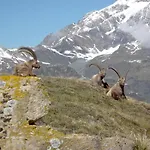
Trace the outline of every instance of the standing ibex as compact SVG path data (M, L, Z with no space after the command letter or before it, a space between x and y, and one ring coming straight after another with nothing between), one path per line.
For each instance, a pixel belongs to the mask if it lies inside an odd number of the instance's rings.
M119 78L116 84L115 84L111 87L107 93L107 96L111 96L112 97L116 100L118 100L122 98L123 98L127 99L126 98L124 91L124 87L126 79L127 73L128 75L129 69L127 72L125 76L125 77L120 76L120 75L116 69L112 67L108 67L108 69L110 69L114 70L117 74Z
M109 88L109 87L108 83L104 80L105 75L106 77L106 72L105 68L101 68L99 65L95 64L90 64L89 67L92 65L96 66L96 68L97 66L100 72L97 74L93 75L91 79L92 83L92 84L102 86L105 88Z
M32 72L33 68L38 68L39 70L40 66L40 65L37 61L37 57L35 53L31 48L27 47L20 47L18 50L18 52L25 52L29 54L33 57L33 59L21 64L17 64L14 70L14 75L21 76L37 76Z

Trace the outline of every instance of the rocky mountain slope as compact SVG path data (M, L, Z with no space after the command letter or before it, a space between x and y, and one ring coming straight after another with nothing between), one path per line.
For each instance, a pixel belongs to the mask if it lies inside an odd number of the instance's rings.
M0 150L32 150L30 149L38 150L55 150L57 149L64 150L68 149L73 150L102 150L100 149L107 150L109 149L114 150L134 150L137 148L145 147L149 150L150 146L150 105L130 98L129 96L127 100L118 101L106 96L104 89L96 88L90 84L90 82L77 79L57 78L43 77L45 78L30 77L0 76L1 83L0 88L1 93L0 98Z
M55 33L52 33L46 36L43 41L34 48L42 65L42 69L36 73L41 75L58 75L69 76L84 77L89 78L98 71L93 67L87 67L90 62L94 62L99 64L103 67L107 67L109 65L116 67L123 76L129 68L130 69L126 89L127 94L141 100L145 99L145 101L149 102L150 92L149 94L150 82L150 59L149 61L150 53L149 49L150 25L149 15L150 13L150 0L117 0L111 5L103 9L87 13L83 18L76 23L67 26L63 29ZM28 58L22 57L16 53L14 55L14 50L9 49L0 49L1 63L1 72L5 72L12 73L12 68L18 59L20 61ZM110 71L108 71L106 79L111 83L114 83L117 79L115 74ZM56 68L63 68L63 69L59 69L55 72ZM66 72L61 72L66 69ZM70 75L70 69L72 72Z

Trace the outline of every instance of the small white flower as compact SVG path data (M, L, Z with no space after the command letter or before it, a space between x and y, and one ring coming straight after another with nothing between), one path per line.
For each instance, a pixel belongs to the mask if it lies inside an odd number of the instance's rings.
M2 81L0 81L0 86L3 87L6 85L6 82Z
M61 141L59 139L55 138L54 138L50 140L50 143L53 149L54 147L56 149L60 147L61 143Z

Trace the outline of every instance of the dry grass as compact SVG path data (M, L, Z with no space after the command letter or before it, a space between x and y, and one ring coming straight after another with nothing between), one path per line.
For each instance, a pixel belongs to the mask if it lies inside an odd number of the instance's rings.
M145 134L138 134L132 133L131 137L134 142L133 145L133 150L149 150L150 148L150 144L149 146L150 140L150 138L149 140L147 136L145 132Z
M147 104L142 104L135 100L130 100L132 99L121 101L117 101L110 98L105 95L105 91L102 89L93 87L89 82L75 79L53 78L44 78L41 82L40 88L44 88L42 89L51 102L51 106L48 107L49 113L40 120L47 125L49 125L56 129L61 131L65 133L81 133L93 135L99 135L102 137L110 137L115 135L115 134L127 137L131 132L136 133L142 134L146 131L147 137L150 137L150 106Z

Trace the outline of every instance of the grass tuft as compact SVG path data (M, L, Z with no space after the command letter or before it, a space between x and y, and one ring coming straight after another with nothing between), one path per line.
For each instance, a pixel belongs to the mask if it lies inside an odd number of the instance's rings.
M134 144L133 145L133 150L148 150L148 143L150 142L150 138L149 140L146 134L141 134L143 135L139 134L133 134L132 138L133 137Z

